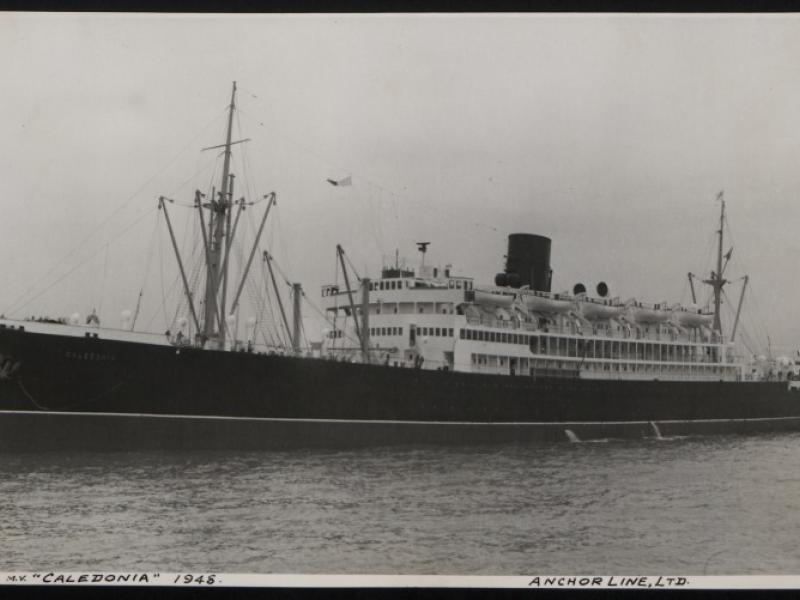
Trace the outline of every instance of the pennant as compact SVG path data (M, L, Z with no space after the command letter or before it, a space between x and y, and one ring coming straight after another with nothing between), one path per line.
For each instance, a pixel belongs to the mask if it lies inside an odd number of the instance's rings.
M352 176L348 176L340 180L328 179L327 178L327 182L334 186L348 186L352 185Z
M728 261L732 258L731 257L733 251L733 247L730 248L730 249L724 256L727 262Z

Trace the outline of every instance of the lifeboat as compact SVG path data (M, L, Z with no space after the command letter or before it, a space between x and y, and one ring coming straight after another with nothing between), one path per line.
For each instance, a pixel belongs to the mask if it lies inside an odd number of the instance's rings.
M476 289L474 291L474 298L476 303L482 306L505 307L511 307L516 297L516 293L511 291L496 289Z
M605 320L619 317L625 309L624 305L608 300L598 300L586 298L579 300L579 305L581 316L586 319L591 321L598 320Z
M575 302L573 298L565 297L561 297L557 294L550 296L541 295L534 293L523 293L522 297L525 305L529 311L540 313L550 313L565 314L575 310Z
M693 328L702 327L706 327L711 325L714 317L713 313L705 313L695 306L691 306L686 308L680 307L673 312L675 322L680 326Z
M663 323L669 320L671 312L661 307L661 305L645 306L640 303L634 303L629 310L629 315L636 323L643 324L654 324Z

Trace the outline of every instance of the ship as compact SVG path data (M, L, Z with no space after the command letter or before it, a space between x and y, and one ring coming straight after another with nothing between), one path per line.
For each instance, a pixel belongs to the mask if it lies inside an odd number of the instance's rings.
M219 146L224 160L219 186L208 195L197 191L191 207L200 223L204 288L199 294L182 257L170 216L171 198L158 198L180 275L187 316L165 333L138 332L128 321L121 328L102 327L98 318L0 318L0 451L213 449L240 450L428 444L463 445L554 442L772 432L800 430L800 379L797 364L744 355L736 351L736 337L747 281L745 276L732 329L723 332L721 306L730 252L724 253L725 200L722 195L715 268L703 282L711 288L713 302L700 307L690 273L693 302L686 306L612 297L608 284L599 281L591 294L582 282L563 292L552 291L551 238L528 232L509 234L505 264L490 285L425 262L429 242L419 242L420 263L413 269L397 262L383 267L377 279L358 275L341 245L336 248L338 281L320 289L326 326L318 343L302 345L302 286L294 282L291 312L276 297L289 342L284 349L259 347L252 337L238 340L237 311L253 260L262 260L275 284L273 257L259 245L276 193L269 193L239 282L229 272L230 252L245 199L235 200L231 157L234 145L246 141L231 139L237 92L233 83L225 142Z

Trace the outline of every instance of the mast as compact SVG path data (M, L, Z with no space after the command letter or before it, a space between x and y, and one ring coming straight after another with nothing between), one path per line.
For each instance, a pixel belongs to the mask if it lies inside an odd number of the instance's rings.
M224 147L224 157L221 187L217 199L211 198L211 221L210 225L212 232L209 251L208 279L206 283L205 304L205 316L203 332L208 339L215 339L218 347L224 346L225 328L225 314L219 316L218 331L215 330L215 317L218 310L217 299L220 281L226 280L221 261L228 212L230 207L229 189L231 146L233 115L235 110L236 82L233 82L229 110L226 140Z
M737 331L741 310L746 288L749 280L749 276L745 274L738 304L734 323L731 336L731 342L735 341L735 336Z
M341 265L347 291L348 298L356 332L357 338L361 341L363 340L359 321L353 298L354 291L351 288L344 259L344 251L341 245L337 244L336 251Z
M688 279L691 292L692 300L693 304L697 304L697 300L693 281L693 275L690 271L688 274Z
M721 324L720 308L721 304L721 294L724 283L722 276L723 240L724 223L725 203L724 199L721 199L720 226L718 232L718 249L717 258L716 283L714 286L714 329L721 335L722 331Z
M292 344L294 355L300 355L300 343L302 322L301 305L302 288L300 283L292 283L293 297L293 323Z
M228 265L228 259L232 244L231 220L234 182L234 174L229 174L229 182L228 194L226 199L225 232L225 246L224 257L222 263L222 282L220 314L221 318L225 320L227 327L227 321L226 304L229 272ZM224 339L221 331L220 337Z
M369 334L369 301L370 279L365 277L361 279L362 289L362 298L361 309L362 313L361 336L360 340L363 359L365 363L370 363L369 347L370 343ZM354 319L357 319L354 314Z
M294 347L294 341L292 337L292 329L291 331L281 298L280 292L277 284L271 262L272 262L272 258L268 251L263 251L263 260L266 262L273 287L280 311L281 316L287 333L290 337L290 342Z
M166 198L162 196L159 199L159 208L164 211L165 218L173 247L178 263L184 289L195 326L199 329L199 325L193 302L191 290L185 271L176 239L174 233L165 202Z
M199 214L206 271L206 281L204 297L202 326L193 306L192 295L170 223L168 225L184 283L184 289L193 313L194 324L204 346L207 340L210 349L225 349L227 322L227 294L230 281L229 257L235 238L240 217L246 203L244 196L234 204L234 176L231 170L231 146L249 141L249 137L232 142L233 115L236 108L236 81L232 83L231 101L229 105L225 143L200 149L204 151L222 148L224 157L220 188L213 188L209 202L203 202L204 194L196 190L194 205ZM236 290L230 310L231 315L235 315L240 297L270 209L275 204L276 194L272 192L266 196L269 200L245 268ZM210 211L207 227L203 212L206 208ZM160 206L168 217L164 201L169 199L161 198ZM238 205L237 214L233 220L233 204ZM238 325L232 327L237 330Z
M713 329L717 334L721 342L722 338L721 313L722 290L727 281L722 277L723 265L722 261L723 257L723 236L725 213L725 202L723 198L723 192L720 192L716 198L721 201L720 224L717 232L718 236L717 266L716 271L712 271L709 278L702 281L712 286L714 298L714 312Z

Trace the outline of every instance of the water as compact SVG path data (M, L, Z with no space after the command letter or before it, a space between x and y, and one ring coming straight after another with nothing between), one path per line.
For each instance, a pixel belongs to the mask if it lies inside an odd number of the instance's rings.
M800 434L752 437L717 437L615 442L469 448L401 448L338 452L30 454L0 456L0 570L139 570L274 573L449 574L618 573L743 574L800 574L800 480L797 474Z

